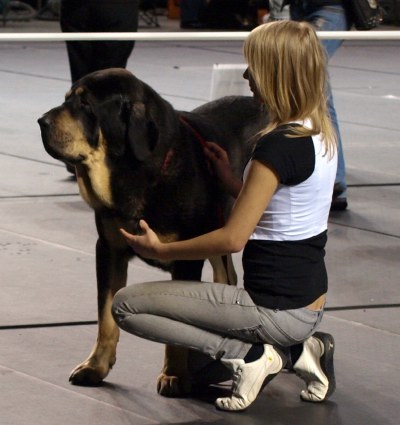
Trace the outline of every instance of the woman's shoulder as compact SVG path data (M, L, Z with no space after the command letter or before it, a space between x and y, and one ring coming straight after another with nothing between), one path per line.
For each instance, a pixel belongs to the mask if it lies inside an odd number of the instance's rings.
M287 144L291 145L296 144L310 143L312 140L311 136L305 136L298 134L296 134L295 129L302 125L298 123L290 123L286 124L282 124L271 131L261 136L257 143L257 147L266 146L266 145L270 146L275 145L282 147Z

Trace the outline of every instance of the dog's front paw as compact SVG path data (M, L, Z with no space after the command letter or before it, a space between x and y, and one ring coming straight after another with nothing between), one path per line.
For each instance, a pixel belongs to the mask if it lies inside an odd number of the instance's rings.
M104 370L104 368L94 366L90 364L90 362L86 361L75 367L72 371L70 375L69 380L73 385L88 386L95 386L100 385L103 380L107 375L110 369Z
M167 397L183 397L187 395L191 392L192 388L191 382L189 378L187 377L173 376L169 376L161 372L157 380L157 392L161 395Z

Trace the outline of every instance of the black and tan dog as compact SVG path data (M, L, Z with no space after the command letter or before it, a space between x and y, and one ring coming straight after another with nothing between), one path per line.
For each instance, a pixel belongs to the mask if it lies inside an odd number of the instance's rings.
M240 174L250 153L255 134L266 125L266 117L257 103L249 97L229 97L208 103L189 113L177 112L150 87L124 69L111 69L90 74L74 84L66 96L64 103L46 113L39 119L44 147L51 156L75 166L81 196L94 209L98 235L96 258L98 293L98 338L90 356L72 371L70 381L75 384L95 385L104 379L116 360L116 349L119 333L111 314L111 303L115 292L126 285L128 261L136 255L120 235L119 227L137 233L139 219L144 218L164 241L190 238L221 226L221 211L226 213L230 206L230 199L220 191L215 177L210 171L203 153L202 140L211 140L221 144L228 152L233 166ZM164 395L178 395L186 390L185 351L167 346L165 365L158 381L158 391ZM154 261L146 262L170 271L174 279L200 280L204 261L179 261L163 264ZM213 259L214 280L227 283L235 279L221 259Z

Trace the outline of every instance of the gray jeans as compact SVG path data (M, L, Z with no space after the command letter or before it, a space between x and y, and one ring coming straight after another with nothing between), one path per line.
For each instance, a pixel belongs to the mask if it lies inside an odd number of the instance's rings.
M171 345L183 346L203 353L215 360L222 358L230 359L243 358L254 343L270 344L276 346L288 346L297 344L302 342L314 333L322 318L323 311L312 311L306 308L291 310L272 310L255 305L249 295L244 289L222 284L185 281L163 281L137 284L120 290L115 296L112 309L114 317L119 327L128 332L143 338Z

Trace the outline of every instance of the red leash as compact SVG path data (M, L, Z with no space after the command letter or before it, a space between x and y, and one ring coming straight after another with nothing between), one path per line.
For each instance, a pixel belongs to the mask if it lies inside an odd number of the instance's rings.
M184 118L181 115L179 118L182 123L188 128L199 142L204 149L206 146L206 141L198 131ZM225 218L222 206L223 205L219 204L216 210L218 223L220 227L223 227L225 223ZM222 255L221 258L228 277L228 260L226 255ZM206 159L208 166L209 171L212 176L214 173L208 159ZM227 282L230 284L232 283Z
M202 136L186 119L181 116L180 115L179 119L183 125L184 124L187 127L203 148L207 147L206 146L206 141ZM167 175L168 173L168 169L172 160L174 153L172 149L170 149L167 153L162 166L161 171L163 175ZM211 168L209 166L210 173L212 174Z
M199 142L204 149L206 146L206 142L207 142L203 137L184 117L180 116L179 118L182 123L188 128ZM222 228L225 222L225 219L222 206L220 205L219 204L217 211L217 216L219 224ZM209 167L209 171L211 175L214 175L214 173L211 166L210 165ZM208 159L206 160L209 165L209 161Z
M199 142L203 148L206 147L206 141L202 136L186 119L181 116L179 118L182 123L188 128Z

